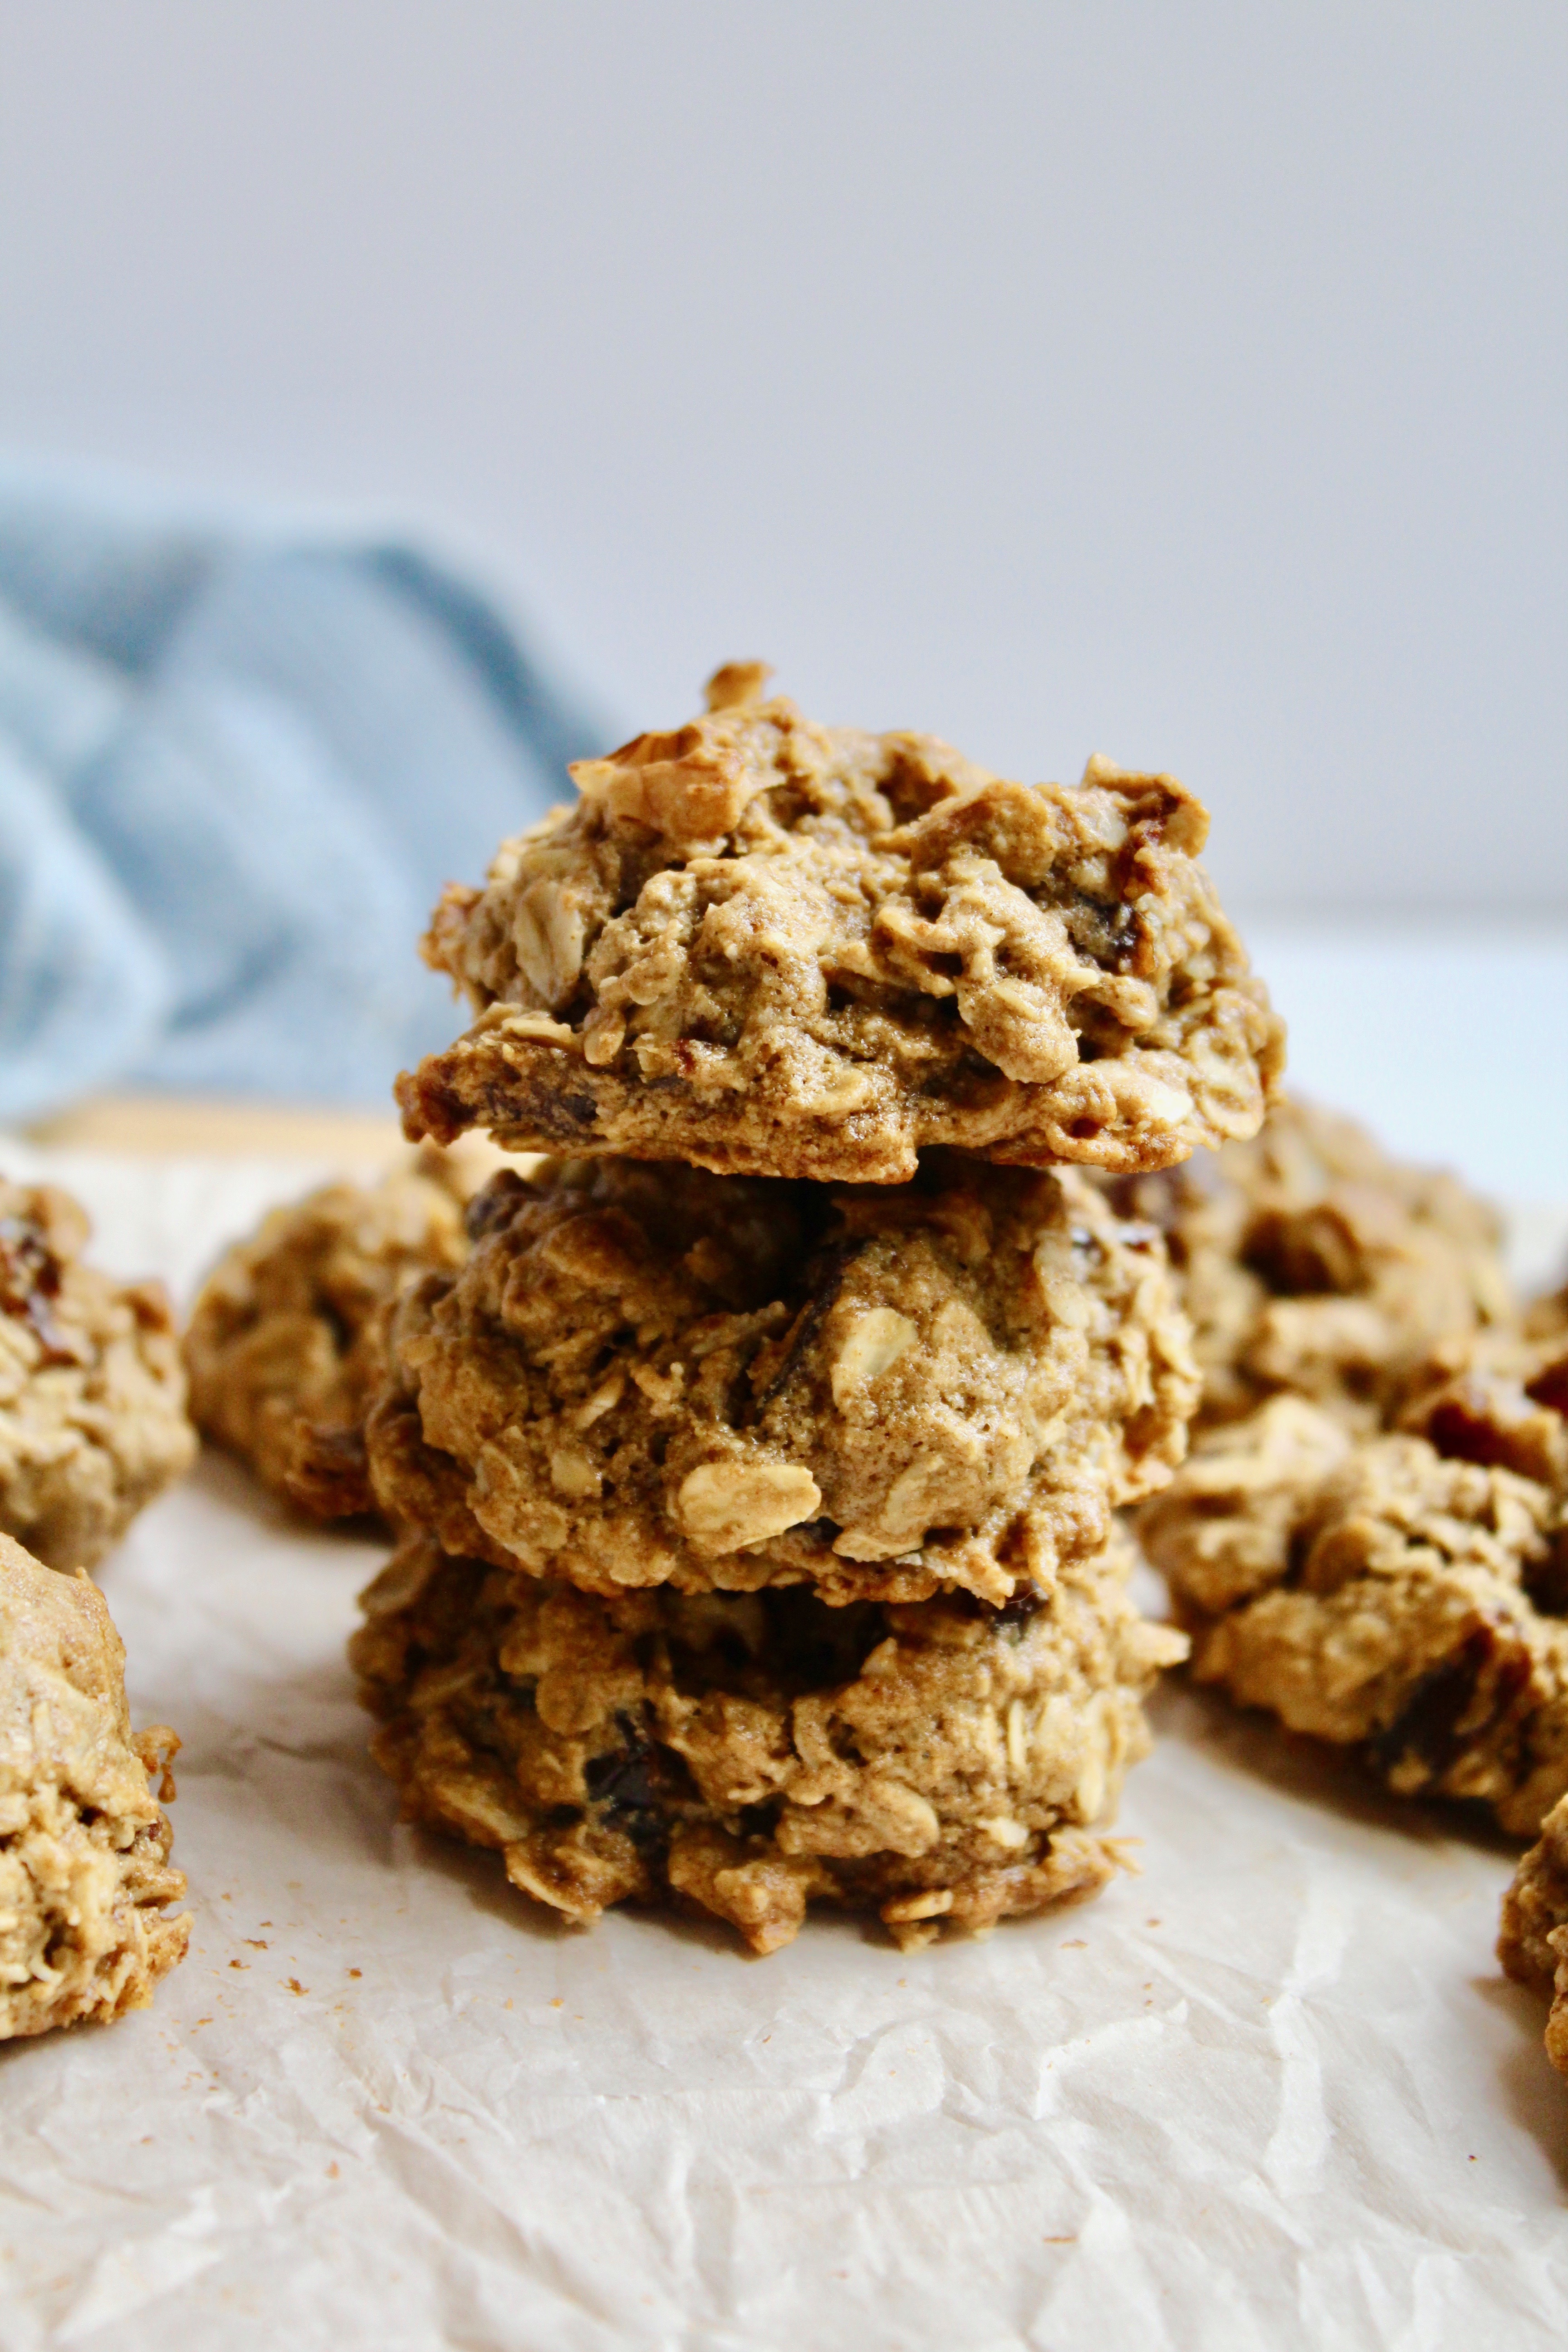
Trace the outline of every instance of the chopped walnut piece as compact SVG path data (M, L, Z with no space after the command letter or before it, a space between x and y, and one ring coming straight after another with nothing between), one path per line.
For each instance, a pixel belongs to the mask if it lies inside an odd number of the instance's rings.
M715 1555L736 1551L750 1544L763 1541L815 1516L822 1504L821 1491L808 1470L798 1465L723 1460L699 1465L687 1474L677 1493L675 1509L685 1529L700 1551Z

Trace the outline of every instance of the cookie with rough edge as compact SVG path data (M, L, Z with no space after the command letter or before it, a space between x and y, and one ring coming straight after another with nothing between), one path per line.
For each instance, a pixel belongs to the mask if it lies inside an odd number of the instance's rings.
M790 1941L812 1902L874 1912L906 1948L1096 1892L1124 1859L1106 1832L1126 1769L1149 1745L1141 1701L1161 1668L1184 1654L1182 1636L1140 1618L1126 1595L1131 1549L1119 1529L1105 1550L1066 1570L1051 1591L997 1612L960 1595L910 1607L864 1603L831 1609L807 1589L683 1595L667 1588L602 1596L445 1554L432 1540L412 1538L362 1598L366 1622L350 1646L364 1699L381 1719L373 1751L399 1790L405 1817L498 1852L513 1885L577 1924L626 1900L691 1906L730 1922L759 1954Z
M612 1159L546 1163L530 1181L503 1171L469 1207L474 1251L461 1272L429 1276L403 1296L391 1328L391 1375L365 1425L372 1488L389 1518L436 1532L447 1549L601 1592L668 1583L688 1592L810 1582L827 1600L917 1601L952 1586L998 1604L1104 1545L1112 1507L1152 1492L1181 1457L1197 1381L1157 1234L1119 1221L1083 1179L931 1153L912 1184L836 1188Z
M1245 1705L1269 1710L1291 1729L1360 1750L1393 1791L1473 1800L1489 1805L1505 1829L1531 1837L1568 1786L1568 1485L1563 1414L1568 1403L1568 1361L1561 1337L1517 1350L1510 1371L1482 1341L1483 1367L1454 1375L1407 1407L1408 1429L1364 1437L1301 1397L1279 1395L1250 1417L1205 1433L1166 1490L1142 1507L1138 1530L1194 1636L1194 1672Z
M429 1148L373 1185L335 1182L267 1214L256 1233L228 1248L207 1278L193 1308L184 1344L193 1416L205 1436L248 1464L263 1484L319 1518L348 1517L374 1508L365 1475L363 1418L384 1372L384 1313L404 1283L432 1269L455 1269L467 1255L463 1203L491 1171L497 1158L474 1141L450 1155Z
M1568 2077L1568 1797L1563 1798L1547 1816L1538 1843L1523 1857L1503 1903L1498 1956L1509 1976L1546 1994L1552 2002L1545 2037L1547 2053L1556 2069Z
M1283 1032L1200 863L1207 814L1175 781L1091 761L1079 786L1025 786L990 774L929 736L823 728L763 691L763 666L735 664L710 681L707 716L573 768L580 800L501 847L483 887L452 887L433 919L425 954L471 1002L474 1025L397 1084L407 1134L441 1139L484 1127L506 1148L680 1160L719 1171L890 1184L910 1179L920 1150L946 1144L1010 1163L1150 1170L1257 1130L1283 1062Z
M1394 1413L1434 1349L1464 1349L1476 1333L1517 1330L1518 1315L1504 1269L1497 1213L1451 1175L1398 1161L1355 1123L1291 1097L1276 1105L1257 1138L1199 1155L1178 1169L1112 1182L1111 1197L1125 1213L1158 1223L1166 1238L1205 1381L1199 1426L1244 1417L1274 1393L1297 1392L1368 1431Z
M166 1911L186 1893L184 1876L169 1864L171 1828L149 1779L157 1774L165 1799L174 1792L166 1769L180 1743L165 1727L132 1734L123 1689L124 1652L102 1597L87 1578L44 1568L7 1538L0 1537L0 2042L82 2021L110 2021L151 2002L154 1984L184 1956L192 1921Z
M185 1386L168 1297L157 1282L120 1283L82 1258L90 1230L85 1213L68 1194L51 1185L21 1186L0 1180L0 1528L53 1569L92 1568L121 1537L136 1514L194 1461L197 1444L185 1412Z

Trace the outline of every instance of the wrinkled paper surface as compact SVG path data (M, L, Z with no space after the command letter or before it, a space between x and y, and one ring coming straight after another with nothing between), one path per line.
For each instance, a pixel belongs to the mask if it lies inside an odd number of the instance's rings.
M5 2347L1521 2347L1568 2343L1568 2090L1543 2059L1542 2004L1501 1978L1491 1949L1513 1850L1430 1810L1385 1802L1348 1772L1175 1683L1156 1702L1157 1749L1131 1778L1119 1827L1142 1842L1143 1870L1081 1907L906 1957L854 1921L814 1919L790 1948L759 1962L701 1925L619 1913L588 1934L560 1928L506 1885L495 1862L398 1825L342 1661L356 1592L384 1555L366 1542L300 1530L232 1465L212 1459L141 1520L100 1579L127 1645L133 1713L182 1733L174 1855L191 1878L192 1952L146 2013L0 2050L0 2343ZM316 1173L302 1168L64 1159L48 1163L94 1210L101 1262L189 1286L219 1244ZM16 1173L47 1162L7 1148Z

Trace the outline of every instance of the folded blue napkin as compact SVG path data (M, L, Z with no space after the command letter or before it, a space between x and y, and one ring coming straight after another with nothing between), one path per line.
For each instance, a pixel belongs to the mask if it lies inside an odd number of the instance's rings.
M606 730L577 706L481 594L408 545L334 543L175 520L0 477L0 1120L26 1120L106 1085L385 1104L395 1071L454 1033L450 992L418 962L416 939L445 880L479 878L496 844L571 793L564 762L606 747Z

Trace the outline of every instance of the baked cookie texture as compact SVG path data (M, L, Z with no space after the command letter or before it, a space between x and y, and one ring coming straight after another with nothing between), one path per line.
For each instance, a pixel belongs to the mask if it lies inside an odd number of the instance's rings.
M1166 1491L1143 1507L1138 1530L1193 1633L1194 1673L1301 1732L1361 1749L1394 1792L1468 1798L1490 1805L1505 1830L1532 1838L1568 1783L1568 1348L1561 1335L1536 1340L1487 1335L1438 1354L1431 1379L1405 1402L1400 1429L1367 1437L1300 1396L1279 1394L1249 1417L1205 1434Z
M1559 2071L1568 2077L1568 1797L1564 1797L1546 1817L1539 1841L1521 1860L1514 1880L1504 1899L1498 1955L1508 1975L1552 1997L1546 2037L1547 2053Z
M1492 1328L1513 1329L1518 1318L1502 1261L1500 1227L1494 1211L1450 1175L1394 1160L1356 1123L1290 1097L1276 1104L1259 1134L1164 1172L1114 1182L1110 1196L1125 1213L1157 1223L1166 1238L1205 1379L1199 1426L1243 1418L1273 1393L1305 1396L1360 1429L1373 1430L1395 1411L1434 1348Z
M1007 1169L938 1151L908 1185L846 1187L734 1177L616 1158L547 1162L529 1181L502 1171L469 1206L473 1253L460 1271L432 1274L403 1294L391 1328L391 1378L367 1418L366 1441L374 1495L393 1523L436 1532L447 1549L608 1595L663 1584L688 1593L810 1583L826 1601L914 1602L955 1587L997 1605L1104 1547L1112 1507L1152 1492L1181 1458L1198 1382L1157 1234L1120 1222L1079 1175Z
M362 1598L366 1622L350 1649L366 1701L382 1719L373 1745L410 1819L500 1852L513 1885L578 1923L625 1899L686 1904L731 1922L760 1954L790 1941L812 1901L874 1911L906 1948L1098 1890L1123 1859L1104 1831L1125 1770L1149 1744L1140 1700L1158 1671L1184 1652L1181 1635L1142 1620L1125 1593L1132 1550L1119 1529L1103 1551L1068 1564L1049 1588L997 1612L960 1594L910 1607L868 1602L831 1608L807 1588L683 1594L668 1586L604 1595L443 1553L431 1540L412 1538Z
M448 1155L430 1147L371 1187L337 1181L268 1215L255 1234L229 1248L210 1275L194 1307L184 1346L194 1418L206 1437L246 1461L265 1485L314 1516L331 1519L370 1510L363 1433L364 1413L384 1370L384 1311L405 1281L426 1271L458 1267L467 1254L463 1205L497 1157L469 1147Z
M185 1413L185 1386L167 1295L157 1283L120 1284L81 1258L90 1230L85 1213L68 1194L50 1185L22 1186L0 1180L0 1528L54 1570L92 1567L110 1549L140 1509L191 1465L197 1444Z
M1200 864L1207 813L1178 782L1092 760L1079 787L1026 787L992 775L931 737L816 726L784 699L762 700L765 667L738 664L716 674L706 717L573 768L580 801L500 847L484 888L452 887L435 915L425 954L468 995L477 1018L466 1035L398 1082L407 1134L441 1139L482 1126L505 1147L686 1161L712 1171L840 1181L906 1182L925 1148L952 1144L1001 1161L1148 1170L1257 1130L1282 1064L1283 1033Z
M1568 1333L1568 1285L1550 1294L1532 1300L1525 1312L1524 1328L1527 1337L1544 1339Z
M0 1536L0 2041L85 2021L110 2021L151 2001L154 1983L184 1956L192 1922L163 1908L184 1896L185 1880L169 1863L171 1827L150 1785L150 1771L163 1775L163 1794L174 1795L166 1767L179 1742L163 1727L132 1734L123 1688L123 1649L102 1597L84 1574L67 1575L41 1566L11 1539Z

